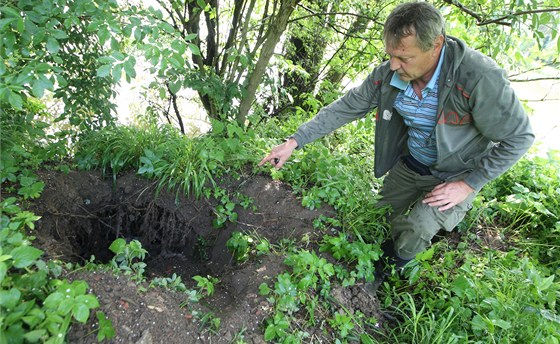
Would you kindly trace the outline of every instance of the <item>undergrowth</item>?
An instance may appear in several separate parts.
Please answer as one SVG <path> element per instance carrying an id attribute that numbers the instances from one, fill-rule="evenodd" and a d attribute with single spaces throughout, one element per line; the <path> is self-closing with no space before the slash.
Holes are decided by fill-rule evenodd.
<path id="1" fill-rule="evenodd" d="M 222 178 L 238 178 L 245 173 L 268 173 L 274 178 L 289 184 L 301 198 L 303 206 L 313 209 L 328 203 L 337 210 L 336 218 L 319 218 L 313 223 L 323 239 L 311 246 L 284 241 L 275 246 L 250 233 L 235 233 L 226 245 L 240 263 L 264 254 L 283 254 L 287 269 L 269 283 L 260 285 L 260 292 L 272 306 L 272 314 L 263 327 L 264 339 L 273 342 L 305 342 L 311 340 L 311 330 L 320 329 L 322 338 L 332 342 L 397 343 L 557 343 L 560 339 L 559 270 L 560 223 L 559 219 L 560 157 L 554 151 L 547 156 L 529 155 L 500 178 L 486 186 L 476 199 L 472 210 L 458 228 L 461 238 L 458 243 L 446 237 L 407 265 L 404 276 L 394 276 L 382 286 L 379 296 L 388 319 L 373 319 L 337 306 L 330 295 L 334 286 L 351 287 L 373 279 L 373 265 L 380 257 L 380 243 L 387 237 L 389 228 L 384 219 L 385 210 L 375 207 L 382 182 L 373 177 L 373 141 L 374 121 L 368 117 L 296 152 L 283 169 L 257 168 L 256 164 L 281 137 L 289 136 L 304 119 L 299 115 L 284 121 L 271 120 L 247 131 L 234 124 L 213 123 L 213 133 L 189 139 L 169 127 L 152 125 L 108 127 L 99 131 L 83 133 L 77 146 L 69 146 L 60 133 L 48 134 L 48 123 L 37 122 L 34 116 L 13 116 L 2 112 L 2 218 L 0 264 L 1 301 L 0 324 L 4 342 L 41 341 L 62 342 L 72 321 L 85 322 L 98 306 L 96 297 L 87 293 L 87 285 L 79 281 L 70 283 L 60 278 L 62 267 L 58 262 L 40 260 L 43 252 L 32 246 L 35 215 L 25 210 L 28 202 L 39 197 L 44 186 L 35 173 L 39 168 L 55 168 L 66 171 L 72 168 L 99 168 L 117 184 L 119 174 L 131 170 L 180 195 L 213 198 L 220 204 L 214 209 L 217 228 L 237 219 L 236 206 L 248 207 L 252 203 L 241 195 L 228 194 L 219 184 Z M 143 281 L 143 248 L 136 243 L 117 241 L 110 247 L 116 255 L 110 268 Z M 191 301 L 210 296 L 219 280 L 212 277 L 197 276 L 197 289 L 188 290 L 178 276 L 151 280 L 150 285 L 169 287 L 189 293 Z M 112 336 L 110 322 L 98 311 L 99 340 Z M 210 314 L 200 314 L 200 319 L 213 331 L 219 331 L 220 319 Z M 503 245 L 494 247 L 480 237 L 489 227 Z M 45 111 L 38 104 L 28 103 L 29 113 Z"/>

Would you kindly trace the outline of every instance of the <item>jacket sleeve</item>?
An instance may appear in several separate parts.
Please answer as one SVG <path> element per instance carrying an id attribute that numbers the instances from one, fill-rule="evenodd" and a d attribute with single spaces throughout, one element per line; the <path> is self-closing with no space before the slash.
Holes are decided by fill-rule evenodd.
<path id="1" fill-rule="evenodd" d="M 363 83 L 347 92 L 344 96 L 327 106 L 322 108 L 311 120 L 301 125 L 292 137 L 298 142 L 298 148 L 302 148 L 305 145 L 326 135 L 344 125 L 356 119 L 363 117 L 377 105 L 379 92 L 375 92 L 379 87 L 379 82 L 376 83 L 375 70 L 366 79 Z"/>
<path id="2" fill-rule="evenodd" d="M 504 71 L 498 68 L 493 68 L 485 73 L 473 89 L 470 99 L 474 124 L 483 135 L 495 143 L 487 155 L 480 160 L 474 170 L 465 178 L 465 182 L 478 192 L 486 183 L 499 176 L 511 167 L 528 151 L 534 140 L 534 136 L 529 119 L 522 107 L 505 75 Z"/>

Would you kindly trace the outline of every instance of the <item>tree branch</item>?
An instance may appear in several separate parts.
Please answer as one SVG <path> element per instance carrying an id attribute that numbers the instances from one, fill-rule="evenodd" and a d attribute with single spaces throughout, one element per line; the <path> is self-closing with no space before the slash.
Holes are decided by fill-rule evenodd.
<path id="1" fill-rule="evenodd" d="M 347 12 L 322 12 L 318 13 L 311 10 L 302 6 L 302 7 L 311 12 L 310 14 L 301 16 L 293 19 L 289 20 L 289 24 L 297 21 L 312 17 L 323 16 L 336 15 L 349 16 L 353 16 L 359 18 L 366 19 L 370 21 L 374 22 L 379 25 L 383 26 L 384 24 L 376 19 L 371 17 L 355 13 Z"/>
<path id="2" fill-rule="evenodd" d="M 171 90 L 169 86 L 169 83 L 166 83 L 166 85 L 168 92 L 170 96 L 170 100 L 172 104 L 175 114 L 176 117 L 182 134 L 185 134 L 185 129 L 178 106 L 177 101 L 177 96 Z"/>
<path id="3" fill-rule="evenodd" d="M 534 81 L 553 80 L 560 80 L 560 77 L 544 77 L 540 78 L 522 79 L 511 79 L 508 81 L 513 82 L 530 82 Z"/>
<path id="4" fill-rule="evenodd" d="M 475 18 L 477 22 L 477 26 L 483 26 L 491 24 L 497 24 L 507 26 L 511 26 L 511 22 L 507 21 L 506 20 L 516 16 L 521 16 L 521 15 L 541 13 L 550 12 L 560 12 L 560 8 L 555 8 L 528 10 L 516 12 L 511 13 L 497 18 L 485 20 L 481 15 L 465 6 L 457 0 L 443 0 L 443 2 L 456 7 L 465 13 L 466 13 Z"/>
<path id="5" fill-rule="evenodd" d="M 456 7 L 476 19 L 477 23 L 477 25 L 481 25 L 480 23 L 484 22 L 484 20 L 481 15 L 474 11 L 468 8 L 457 0 L 443 0 L 443 2 Z M 511 23 L 507 22 L 497 22 L 497 21 L 494 23 L 506 26 L 511 26 Z"/>
<path id="6" fill-rule="evenodd" d="M 560 8 L 552 8 L 548 9 L 540 9 L 523 11 L 511 13 L 508 15 L 503 16 L 499 18 L 483 21 L 476 24 L 480 26 L 496 23 L 501 24 L 501 21 L 510 18 L 514 16 L 518 16 L 528 14 L 542 13 L 549 12 L 560 12 Z"/>

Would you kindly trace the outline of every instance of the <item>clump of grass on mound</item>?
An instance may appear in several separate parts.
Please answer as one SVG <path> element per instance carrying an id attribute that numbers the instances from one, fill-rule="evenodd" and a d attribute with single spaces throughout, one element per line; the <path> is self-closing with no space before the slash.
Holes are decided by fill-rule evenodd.
<path id="1" fill-rule="evenodd" d="M 212 134 L 191 138 L 182 135 L 174 128 L 167 126 L 149 126 L 145 128 L 130 126 L 109 127 L 99 131 L 89 133 L 79 142 L 76 155 L 78 166 L 85 169 L 101 168 L 104 174 L 112 174 L 114 181 L 120 172 L 127 170 L 135 170 L 139 174 L 159 181 L 158 189 L 165 187 L 199 197 L 203 194 L 205 187 L 212 187 L 216 185 L 216 180 L 228 172 L 239 170 L 248 159 L 249 154 L 242 144 L 244 134 L 242 130 L 226 130 L 224 125 L 216 123 Z"/>

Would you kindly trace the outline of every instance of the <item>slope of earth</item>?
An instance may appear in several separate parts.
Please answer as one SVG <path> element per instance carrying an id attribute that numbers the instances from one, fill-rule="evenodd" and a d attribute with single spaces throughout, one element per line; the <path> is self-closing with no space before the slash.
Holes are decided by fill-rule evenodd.
<path id="1" fill-rule="evenodd" d="M 225 244 L 235 231 L 249 234 L 253 238 L 265 239 L 276 248 L 285 243 L 301 246 L 316 247 L 323 234 L 313 228 L 313 220 L 321 215 L 334 216 L 334 210 L 324 206 L 318 210 L 305 209 L 287 186 L 260 175 L 249 175 L 223 186 L 229 193 L 251 203 L 246 209 L 236 206 L 238 217 L 236 223 L 228 222 L 223 228 L 217 229 L 212 226 L 218 204 L 211 200 L 187 198 L 166 190 L 158 191 L 156 183 L 138 177 L 132 173 L 121 176 L 115 180 L 102 178 L 99 171 L 79 171 L 66 174 L 52 171 L 42 171 L 41 178 L 46 184 L 42 196 L 34 205 L 32 210 L 43 218 L 36 223 L 35 244 L 45 251 L 47 258 L 84 264 L 93 255 L 96 262 L 108 263 L 114 255 L 107 249 L 115 239 L 139 240 L 147 251 L 145 281 L 139 284 L 108 269 L 93 271 L 82 269 L 67 272 L 63 278 L 85 280 L 100 302 L 100 308 L 113 323 L 117 335 L 110 342 L 119 343 L 230 343 L 239 340 L 249 343 L 262 343 L 266 319 L 271 316 L 272 306 L 265 297 L 259 295 L 259 285 L 264 282 L 272 288 L 277 274 L 286 270 L 284 251 L 272 249 L 268 254 L 253 255 L 243 263 L 237 263 Z M 155 277 L 170 277 L 174 274 L 178 275 L 189 289 L 197 289 L 192 276 L 216 276 L 219 280 L 214 294 L 195 303 L 190 301 L 187 294 L 160 287 L 150 287 L 149 282 Z M 359 287 L 344 288 L 333 286 L 331 296 L 340 306 L 351 311 L 357 310 L 374 317 L 379 307 L 376 299 L 364 296 Z M 92 318 L 86 325 L 73 325 L 68 337 L 70 343 L 96 343 L 96 322 Z M 312 342 L 329 342 L 330 334 L 319 329 L 310 335 Z"/>

